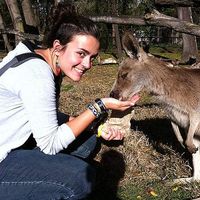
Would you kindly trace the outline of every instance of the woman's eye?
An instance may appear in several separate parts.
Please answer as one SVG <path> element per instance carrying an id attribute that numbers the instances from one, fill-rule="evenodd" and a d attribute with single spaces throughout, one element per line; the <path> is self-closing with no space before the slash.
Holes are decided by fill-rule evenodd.
<path id="1" fill-rule="evenodd" d="M 83 58 L 86 56 L 85 52 L 78 52 L 78 53 L 82 59 Z"/>

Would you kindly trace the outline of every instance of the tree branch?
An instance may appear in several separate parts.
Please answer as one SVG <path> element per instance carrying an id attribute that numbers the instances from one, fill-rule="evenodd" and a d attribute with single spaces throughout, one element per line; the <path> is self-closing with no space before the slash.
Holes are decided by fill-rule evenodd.
<path id="1" fill-rule="evenodd" d="M 155 5 L 164 6 L 170 6 L 185 7 L 199 7 L 200 5 L 200 4 L 199 0 L 154 0 L 155 4 Z"/>
<path id="2" fill-rule="evenodd" d="M 25 39 L 35 40 L 38 41 L 42 41 L 43 37 L 43 35 L 39 35 L 24 33 L 16 30 L 10 29 L 0 29 L 0 34 L 12 34 L 17 35 Z"/>
<path id="3" fill-rule="evenodd" d="M 192 35 L 199 36 L 200 38 L 200 26 L 197 25 L 189 22 L 180 20 L 176 18 L 162 14 L 156 10 L 153 10 L 151 13 L 147 13 L 144 18 L 136 18 L 124 16 L 117 17 L 105 16 L 89 16 L 89 18 L 96 22 L 122 24 L 127 24 L 143 26 L 148 25 L 158 26 L 162 26 L 170 28 L 175 30 L 175 31 L 184 33 Z M 16 30 L 6 29 L 0 29 L 0 34 L 6 34 L 6 33 L 10 34 L 14 34 L 24 38 L 38 41 L 42 41 L 43 37 L 43 35 L 37 35 L 25 33 L 20 32 Z"/>
<path id="4" fill-rule="evenodd" d="M 115 24 L 127 24 L 142 25 L 146 25 L 145 20 L 141 18 L 136 18 L 124 16 L 117 17 L 107 16 L 89 16 L 89 18 L 96 22 L 110 23 Z"/>
<path id="5" fill-rule="evenodd" d="M 148 25 L 163 26 L 174 29 L 175 31 L 184 33 L 192 35 L 200 36 L 200 26 L 197 25 L 186 21 L 180 20 L 177 18 L 172 17 L 162 14 L 156 10 L 153 10 L 152 13 L 149 13 L 145 15 L 145 18 L 146 22 Z"/>
<path id="6" fill-rule="evenodd" d="M 200 26 L 186 21 L 180 20 L 180 19 L 169 16 L 162 14 L 156 10 L 154 10 L 150 13 L 147 13 L 144 18 L 136 18 L 124 16 L 117 17 L 105 16 L 90 16 L 89 18 L 96 22 L 110 23 L 125 24 L 138 25 L 143 26 L 147 25 L 160 26 L 167 27 L 175 30 L 175 31 L 188 34 L 198 36 L 200 37 Z"/>

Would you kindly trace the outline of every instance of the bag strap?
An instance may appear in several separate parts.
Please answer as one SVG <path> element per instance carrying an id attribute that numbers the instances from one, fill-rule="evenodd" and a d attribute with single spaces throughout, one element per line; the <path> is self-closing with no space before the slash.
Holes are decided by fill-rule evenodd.
<path id="1" fill-rule="evenodd" d="M 41 56 L 38 54 L 31 52 L 27 53 L 24 53 L 16 56 L 10 61 L 0 69 L 0 76 L 6 71 L 10 68 L 13 68 L 18 66 L 29 60 L 34 58 L 38 58 L 44 60 L 45 62 L 45 59 Z"/>

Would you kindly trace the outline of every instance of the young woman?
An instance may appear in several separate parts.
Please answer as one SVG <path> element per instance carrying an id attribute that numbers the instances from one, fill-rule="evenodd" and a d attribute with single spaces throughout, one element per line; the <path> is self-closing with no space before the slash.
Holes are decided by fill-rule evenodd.
<path id="1" fill-rule="evenodd" d="M 13 199 L 18 200 L 33 199 L 37 200 L 58 199 L 68 199 L 72 200 L 85 198 L 91 192 L 95 179 L 95 172 L 92 166 L 83 160 L 87 158 L 94 149 L 96 144 L 96 136 L 92 134 L 88 136 L 84 130 L 107 109 L 114 109 L 122 111 L 134 105 L 136 100 L 128 101 L 121 101 L 111 98 L 106 98 L 98 99 L 89 105 L 83 113 L 76 117 L 69 117 L 63 113 L 59 113 L 57 107 L 57 100 L 59 87 L 58 83 L 62 73 L 75 81 L 79 81 L 85 72 L 92 67 L 92 60 L 97 56 L 99 48 L 99 35 L 96 25 L 90 20 L 76 15 L 72 15 L 64 4 L 58 4 L 53 16 L 52 26 L 45 36 L 45 47 L 35 49 L 29 42 L 19 43 L 13 51 L 9 52 L 0 64 L 0 69 L 15 57 L 24 53 L 34 52 L 42 58 L 35 58 L 25 62 L 16 67 L 11 67 L 4 72 L 0 78 L 0 199 L 4 199 L 8 200 Z M 102 133 L 102 137 L 107 140 L 121 140 L 124 134 L 119 131 L 111 129 L 108 134 Z M 20 148 L 32 134 L 36 142 L 36 148 L 27 150 Z M 69 154 L 59 152 L 64 149 L 69 150 Z"/>

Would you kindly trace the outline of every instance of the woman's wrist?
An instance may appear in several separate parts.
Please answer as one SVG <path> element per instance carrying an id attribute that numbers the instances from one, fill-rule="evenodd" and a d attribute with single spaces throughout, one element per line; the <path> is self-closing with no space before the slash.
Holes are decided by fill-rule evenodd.
<path id="1" fill-rule="evenodd" d="M 107 110 L 109 109 L 109 104 L 108 106 L 107 98 L 101 98 L 101 100 Z"/>
<path id="2" fill-rule="evenodd" d="M 95 98 L 95 102 L 99 108 L 100 108 L 101 112 L 106 112 L 107 110 L 107 108 L 106 108 L 105 104 L 102 99 L 97 98 L 96 100 Z"/>
<path id="3" fill-rule="evenodd" d="M 99 116 L 105 113 L 107 113 L 107 109 L 103 101 L 102 100 L 102 99 L 97 98 L 93 103 L 89 103 L 87 106 L 88 109 L 94 114 L 96 118 L 97 118 L 101 117 Z"/>

